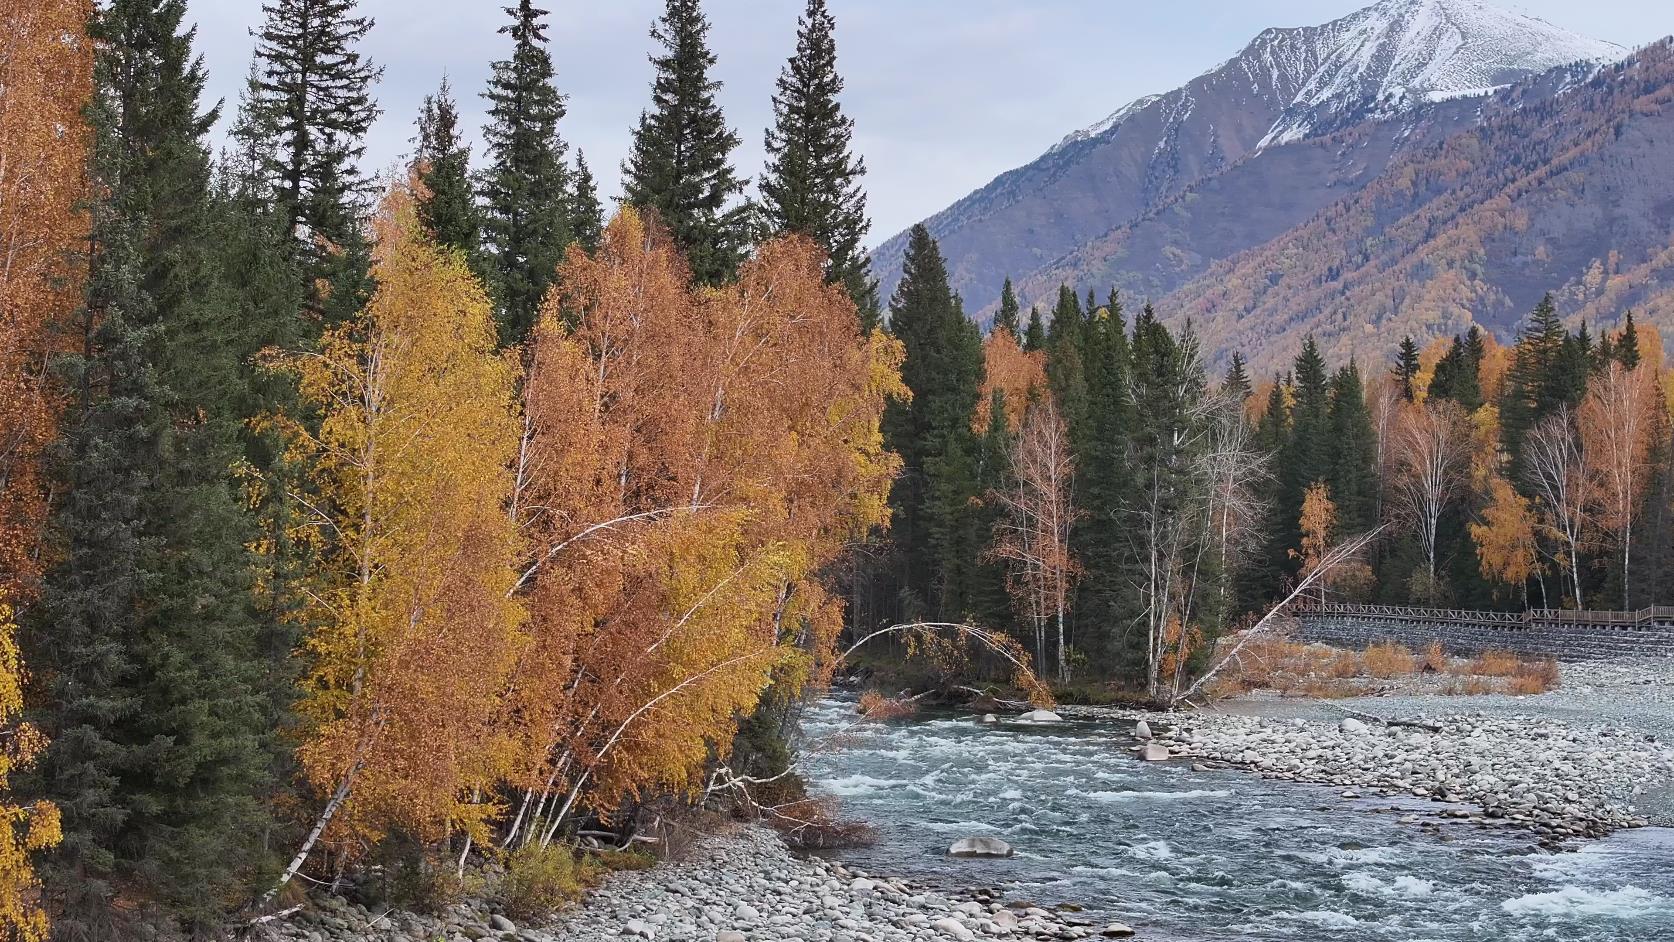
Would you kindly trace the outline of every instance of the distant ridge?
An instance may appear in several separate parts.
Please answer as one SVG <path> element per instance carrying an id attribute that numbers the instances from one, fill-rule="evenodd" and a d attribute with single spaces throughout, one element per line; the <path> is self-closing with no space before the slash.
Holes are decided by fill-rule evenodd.
<path id="1" fill-rule="evenodd" d="M 1563 65 L 1615 61 L 1627 51 L 1476 0 L 1386 0 L 1320 26 L 1264 30 L 1238 54 L 1174 91 L 1135 100 L 1091 127 L 1072 133 L 1034 162 L 1008 172 L 926 221 L 947 256 L 953 285 L 974 312 L 988 309 L 1006 276 L 1037 287 L 1047 269 L 1075 276 L 1078 257 L 1103 276 L 1112 266 L 1097 256 L 1095 243 L 1266 151 L 1372 124 L 1391 137 L 1365 145 L 1391 151 L 1415 130 L 1403 119 L 1450 100 L 1476 99 Z M 898 279 L 905 234 L 885 242 L 874 254 L 874 267 L 887 296 Z M 1315 191 L 1297 199 L 1305 217 L 1319 207 L 1318 180 L 1276 177 L 1263 182 L 1280 203 L 1295 185 Z M 1471 108 L 1463 106 L 1441 120 L 1458 123 Z M 1349 188 L 1363 180 L 1344 175 L 1335 185 Z"/>

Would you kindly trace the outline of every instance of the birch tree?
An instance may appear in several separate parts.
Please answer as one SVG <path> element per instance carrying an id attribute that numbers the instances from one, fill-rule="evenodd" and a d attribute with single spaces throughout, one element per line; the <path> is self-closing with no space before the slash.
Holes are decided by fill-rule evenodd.
<path id="1" fill-rule="evenodd" d="M 1052 669 L 1061 684 L 1069 681 L 1068 647 L 1065 627 L 1070 595 L 1079 568 L 1070 550 L 1070 534 L 1078 515 L 1073 505 L 1074 467 L 1067 425 L 1049 393 L 1032 403 L 1024 417 L 1019 440 L 1012 457 L 1012 487 L 993 495 L 1003 510 L 992 555 L 1009 563 L 1008 585 L 1017 604 L 1034 628 L 1036 673 L 1048 674 L 1047 637 L 1050 629 L 1056 629 L 1056 663 Z"/>
<path id="2" fill-rule="evenodd" d="M 1594 376 L 1577 415 L 1583 452 L 1588 458 L 1591 491 L 1596 502 L 1599 526 L 1618 547 L 1621 584 L 1621 609 L 1631 610 L 1631 550 L 1636 520 L 1650 475 L 1649 459 L 1659 403 L 1656 376 L 1652 368 L 1629 368 L 1618 362 L 1610 362 L 1602 372 Z"/>
<path id="3" fill-rule="evenodd" d="M 1541 529 L 1559 544 L 1557 560 L 1570 579 L 1574 605 L 1580 610 L 1586 606 L 1580 578 L 1580 552 L 1589 524 L 1589 475 L 1581 439 L 1573 414 L 1567 405 L 1559 405 L 1553 413 L 1534 425 L 1523 444 L 1524 477 L 1532 493 Z"/>
<path id="4" fill-rule="evenodd" d="M 1397 420 L 1394 435 L 1394 502 L 1396 511 L 1414 530 L 1426 559 L 1424 591 L 1433 602 L 1438 594 L 1437 574 L 1438 530 L 1443 515 L 1465 486 L 1469 464 L 1471 435 L 1468 420 L 1458 406 L 1450 400 L 1407 404 Z"/>

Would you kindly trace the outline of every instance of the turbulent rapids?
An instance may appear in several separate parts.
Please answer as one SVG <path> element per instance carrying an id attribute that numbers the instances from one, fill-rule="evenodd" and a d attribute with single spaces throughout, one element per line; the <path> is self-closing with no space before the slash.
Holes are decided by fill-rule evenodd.
<path id="1" fill-rule="evenodd" d="M 1527 833 L 1504 827 L 1486 829 L 1441 817 L 1430 802 L 1385 798 L 1344 799 L 1337 789 L 1271 782 L 1237 771 L 1194 772 L 1184 763 L 1144 764 L 1125 750 L 1131 740 L 1111 724 L 985 727 L 966 716 L 939 716 L 851 730 L 813 762 L 816 789 L 841 799 L 845 813 L 878 826 L 877 846 L 843 854 L 845 861 L 875 871 L 920 877 L 950 888 L 988 886 L 1007 899 L 1083 906 L 1094 922 L 1120 918 L 1148 937 L 1205 942 L 1334 938 L 1417 942 L 1421 940 L 1562 940 L 1580 942 L 1674 938 L 1674 833 L 1660 828 L 1628 831 L 1556 856 L 1538 848 Z M 955 861 L 944 854 L 954 839 L 975 835 L 999 836 L 1017 848 L 1008 860 Z M 853 703 L 832 699 L 813 708 L 804 725 L 812 743 L 854 723 Z"/>

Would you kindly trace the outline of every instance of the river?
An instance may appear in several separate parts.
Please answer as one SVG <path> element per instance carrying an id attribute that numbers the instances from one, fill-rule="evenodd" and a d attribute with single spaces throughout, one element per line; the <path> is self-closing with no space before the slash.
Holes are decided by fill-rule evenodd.
<path id="1" fill-rule="evenodd" d="M 1132 739 L 1107 723 L 984 726 L 968 715 L 928 714 L 909 720 L 861 726 L 830 740 L 855 722 L 853 701 L 833 698 L 813 706 L 803 724 L 810 743 L 827 740 L 827 748 L 811 750 L 810 780 L 817 793 L 838 797 L 847 816 L 871 822 L 880 832 L 876 846 L 840 853 L 843 861 L 872 872 L 920 879 L 947 889 L 993 888 L 1008 900 L 1079 904 L 1096 920 L 1129 922 L 1146 938 L 1202 942 L 1339 939 L 1397 942 L 1645 942 L 1674 939 L 1674 832 L 1660 828 L 1623 832 L 1566 854 L 1546 854 L 1521 832 L 1440 820 L 1432 802 L 1383 798 L 1343 799 L 1335 789 L 1268 781 L 1239 771 L 1194 772 L 1183 763 L 1142 764 L 1126 751 Z M 953 840 L 969 835 L 998 835 L 1018 851 L 1008 861 L 958 860 L 944 855 Z M 1437 826 L 1431 830 L 1398 819 L 1415 814 Z"/>

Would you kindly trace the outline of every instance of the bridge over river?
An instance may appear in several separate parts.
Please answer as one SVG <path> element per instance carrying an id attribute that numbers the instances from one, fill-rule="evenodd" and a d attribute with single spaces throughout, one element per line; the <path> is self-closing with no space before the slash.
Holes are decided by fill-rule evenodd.
<path id="1" fill-rule="evenodd" d="M 1475 655 L 1490 651 L 1506 651 L 1521 655 L 1550 656 L 1569 661 L 1630 656 L 1674 656 L 1674 607 L 1662 606 L 1631 612 L 1548 610 L 1509 612 L 1437 609 L 1321 602 L 1308 602 L 1293 609 L 1299 624 L 1296 639 L 1358 649 L 1383 641 L 1392 641 L 1418 651 L 1437 641 L 1453 655 Z"/>

